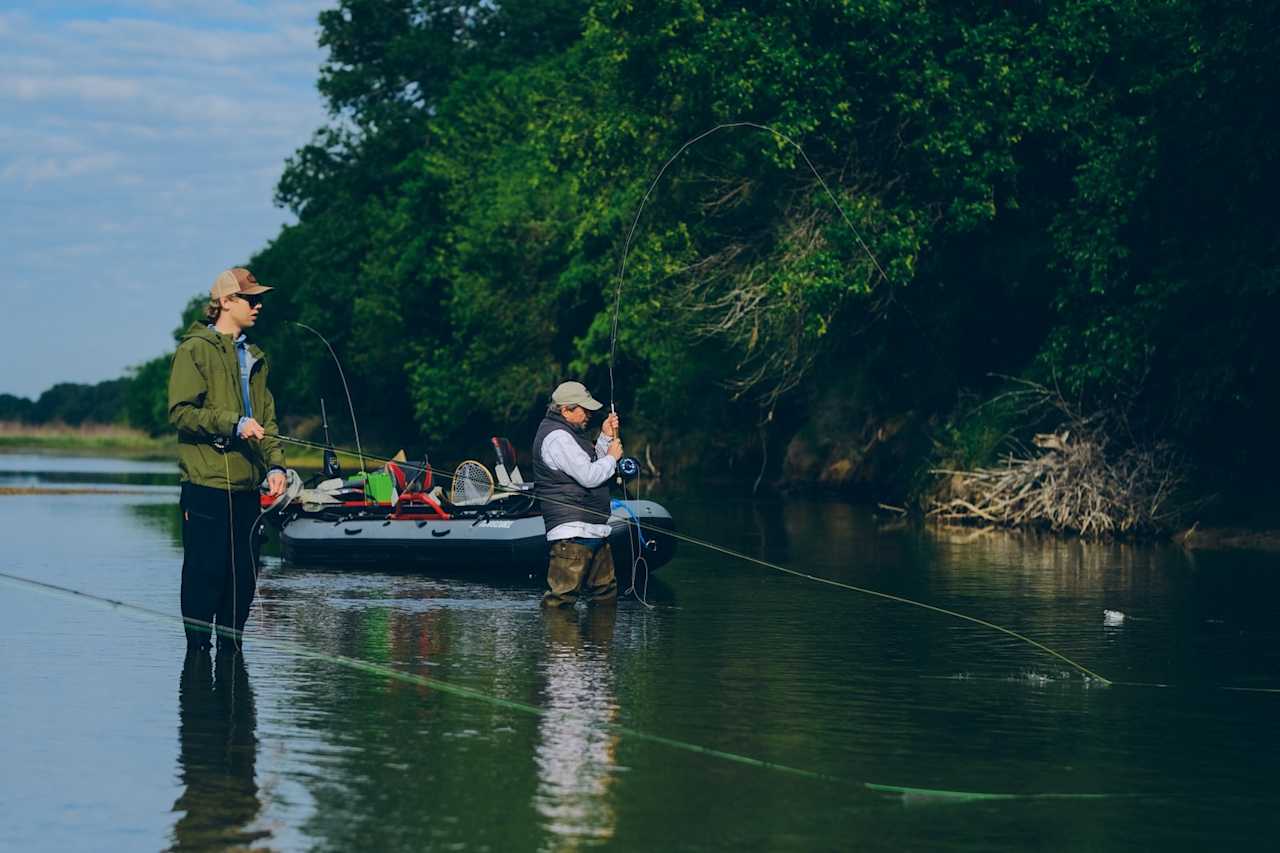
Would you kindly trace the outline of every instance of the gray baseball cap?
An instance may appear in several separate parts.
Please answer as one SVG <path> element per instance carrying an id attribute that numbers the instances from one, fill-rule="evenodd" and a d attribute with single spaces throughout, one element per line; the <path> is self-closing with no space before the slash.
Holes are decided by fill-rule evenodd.
<path id="1" fill-rule="evenodd" d="M 576 405 L 594 411 L 602 408 L 603 404 L 592 397 L 582 382 L 570 381 L 559 384 L 553 392 L 551 398 L 552 404 L 558 406 Z"/>

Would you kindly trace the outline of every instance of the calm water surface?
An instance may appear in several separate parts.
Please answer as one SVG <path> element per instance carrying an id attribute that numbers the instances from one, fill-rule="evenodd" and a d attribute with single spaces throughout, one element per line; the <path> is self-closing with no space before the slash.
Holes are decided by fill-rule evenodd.
<path id="1" fill-rule="evenodd" d="M 246 661 L 184 668 L 181 627 L 0 583 L 0 850 L 263 850 L 886 849 L 1255 849 L 1280 834 L 1277 719 L 1280 695 L 1222 690 L 1220 686 L 1280 687 L 1280 630 L 1274 617 L 1280 565 L 1265 554 L 1185 554 L 1166 547 L 1091 546 L 1036 538 L 885 527 L 863 510 L 826 503 L 753 503 L 719 492 L 663 498 L 686 532 L 811 572 L 973 614 L 1035 637 L 1113 680 L 1170 684 L 1170 688 L 1091 687 L 1056 660 L 989 630 L 925 611 L 793 578 L 688 546 L 649 585 L 650 611 L 631 601 L 616 610 L 543 615 L 533 585 L 285 566 L 268 549 L 260 597 L 249 626 Z M 176 614 L 181 550 L 173 469 L 165 464 L 0 455 L 0 485 L 102 485 L 129 493 L 0 497 L 4 571 Z M 389 666 L 543 709 L 539 716 L 263 646 L 263 638 Z M 872 793 L 861 782 L 963 791 L 1115 794 L 1103 799 L 1025 799 L 969 802 Z M 616 726 L 836 777 L 845 783 L 807 779 L 628 736 Z M 1124 612 L 1122 624 L 1106 624 L 1104 609 Z"/>

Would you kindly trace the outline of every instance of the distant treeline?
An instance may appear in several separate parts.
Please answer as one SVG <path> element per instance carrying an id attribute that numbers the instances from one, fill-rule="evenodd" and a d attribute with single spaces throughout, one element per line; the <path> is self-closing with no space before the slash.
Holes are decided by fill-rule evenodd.
<path id="1" fill-rule="evenodd" d="M 170 430 L 167 419 L 167 381 L 171 354 L 163 354 L 131 369 L 126 376 L 93 384 L 59 383 L 46 390 L 35 400 L 10 394 L 0 394 L 0 422 L 13 422 L 39 426 L 53 424 L 77 426 L 88 424 L 111 424 L 135 427 L 156 436 Z M 174 333 L 175 342 L 190 322 L 198 316 L 207 297 L 197 296 L 191 299 L 183 312 L 181 325 Z"/>
<path id="2" fill-rule="evenodd" d="M 129 379 L 123 378 L 92 384 L 60 383 L 47 390 L 34 400 L 9 394 L 0 394 L 0 421 L 14 421 L 32 424 L 63 423 L 74 426 L 86 423 L 118 423 L 127 421 L 127 403 Z"/>
<path id="3" fill-rule="evenodd" d="M 158 382 L 164 382 L 156 371 L 160 367 L 167 375 L 168 357 L 148 363 L 149 371 L 140 370 L 127 377 L 92 384 L 60 383 L 47 390 L 34 400 L 9 394 L 0 394 L 0 422 L 15 422 L 33 425 L 63 424 L 74 426 L 89 424 L 115 424 L 133 426 L 157 435 L 167 430 L 163 409 L 157 411 L 153 401 Z"/>
<path id="4" fill-rule="evenodd" d="M 662 443 L 703 442 L 701 458 L 758 467 L 763 446 L 783 447 L 807 430 L 816 446 L 834 436 L 869 447 L 887 433 L 861 424 L 908 419 L 917 471 L 935 456 L 989 457 L 1020 431 L 1043 427 L 1006 395 L 1012 376 L 1055 389 L 1079 411 L 1119 411 L 1129 438 L 1174 441 L 1203 472 L 1274 474 L 1275 377 L 1280 374 L 1280 218 L 1273 191 L 1280 183 L 1280 33 L 1271 4 L 1244 0 L 1046 0 L 1042 2 L 790 2 L 502 0 L 471 5 L 442 0 L 345 0 L 320 16 L 321 44 L 329 52 L 318 83 L 334 119 L 287 162 L 277 199 L 298 216 L 249 262 L 260 280 L 275 287 L 257 337 L 269 351 L 280 410 L 302 415 L 343 397 L 324 346 L 283 321 L 296 318 L 325 332 L 343 359 L 364 433 L 432 445 L 494 430 L 529 433 L 552 386 L 573 375 L 605 394 L 614 290 L 624 238 L 657 169 L 687 141 L 722 122 L 762 122 L 796 140 L 840 201 L 852 230 L 795 149 L 769 133 L 743 127 L 711 134 L 671 165 L 640 219 L 621 294 L 616 401 L 631 427 Z M 775 449 L 769 465 L 791 464 Z"/>

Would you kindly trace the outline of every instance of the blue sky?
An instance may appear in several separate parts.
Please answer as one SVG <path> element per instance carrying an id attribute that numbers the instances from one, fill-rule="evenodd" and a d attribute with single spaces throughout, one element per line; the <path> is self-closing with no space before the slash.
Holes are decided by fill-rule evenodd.
<path id="1" fill-rule="evenodd" d="M 218 271 L 243 262 L 276 235 L 290 216 L 271 202 L 285 159 L 327 118 L 315 84 L 323 54 L 317 45 L 316 13 L 334 1 L 134 0 L 127 2 L 0 2 L 0 247 L 4 261 L 0 277 L 8 329 L 0 337 L 0 391 L 32 397 L 59 381 L 94 382 L 122 375 L 127 368 L 167 351 L 180 309 L 192 295 L 208 289 Z"/>

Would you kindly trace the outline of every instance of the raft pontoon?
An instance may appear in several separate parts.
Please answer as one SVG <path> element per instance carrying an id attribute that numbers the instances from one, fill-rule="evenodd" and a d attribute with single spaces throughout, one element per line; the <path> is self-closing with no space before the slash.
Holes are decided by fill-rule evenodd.
<path id="1" fill-rule="evenodd" d="M 531 484 L 523 482 L 510 441 L 494 436 L 496 488 L 482 503 L 454 504 L 433 483 L 433 471 L 425 459 L 419 465 L 388 463 L 382 471 L 350 478 L 331 477 L 300 490 L 288 503 L 265 516 L 279 532 L 284 560 L 295 565 L 369 567 L 542 577 L 548 562 L 546 531 Z M 664 507 L 650 500 L 612 500 L 610 541 L 618 574 L 623 578 L 635 559 L 642 555 L 651 571 L 670 561 L 675 549 L 674 520 Z"/>

